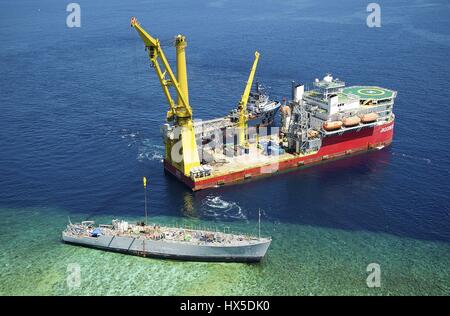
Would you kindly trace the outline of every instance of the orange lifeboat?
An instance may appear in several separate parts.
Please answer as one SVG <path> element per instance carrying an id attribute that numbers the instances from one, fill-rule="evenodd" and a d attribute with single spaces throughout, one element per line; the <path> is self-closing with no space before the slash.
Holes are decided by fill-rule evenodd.
<path id="1" fill-rule="evenodd" d="M 289 106 L 282 106 L 280 110 L 281 110 L 281 114 L 282 113 L 289 116 L 291 114 L 291 110 Z"/>
<path id="2" fill-rule="evenodd" d="M 310 138 L 315 138 L 319 136 L 319 132 L 315 130 L 310 130 L 309 132 L 308 130 L 307 136 Z"/>
<path id="3" fill-rule="evenodd" d="M 352 127 L 358 125 L 361 121 L 361 119 L 357 116 L 352 116 L 343 119 L 343 125 L 346 127 Z"/>
<path id="4" fill-rule="evenodd" d="M 323 128 L 327 131 L 331 131 L 339 129 L 342 127 L 343 123 L 342 121 L 328 121 L 323 124 Z"/>
<path id="5" fill-rule="evenodd" d="M 361 117 L 362 124 L 363 123 L 369 123 L 373 122 L 377 120 L 379 116 L 377 113 L 373 112 L 366 114 Z"/>

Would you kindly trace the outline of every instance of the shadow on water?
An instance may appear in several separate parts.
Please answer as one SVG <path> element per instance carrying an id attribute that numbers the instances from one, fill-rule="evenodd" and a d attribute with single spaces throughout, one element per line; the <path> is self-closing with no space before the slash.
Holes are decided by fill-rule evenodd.
<path id="1" fill-rule="evenodd" d="M 167 189 L 175 196 L 182 196 L 178 215 L 209 220 L 217 220 L 234 222 L 244 220 L 238 217 L 210 216 L 203 209 L 204 200 L 219 198 L 228 203 L 236 203 L 239 211 L 245 214 L 245 220 L 257 220 L 258 209 L 262 209 L 264 213 L 263 220 L 340 229 L 351 231 L 362 231 L 381 232 L 403 237 L 428 240 L 450 241 L 443 232 L 429 231 L 423 224 L 431 214 L 420 214 L 419 218 L 405 200 L 405 207 L 401 207 L 402 200 L 392 198 L 399 192 L 393 183 L 392 158 L 392 148 L 384 150 L 363 154 L 273 176 L 218 188 L 192 192 L 171 176 L 167 175 L 168 183 Z"/>

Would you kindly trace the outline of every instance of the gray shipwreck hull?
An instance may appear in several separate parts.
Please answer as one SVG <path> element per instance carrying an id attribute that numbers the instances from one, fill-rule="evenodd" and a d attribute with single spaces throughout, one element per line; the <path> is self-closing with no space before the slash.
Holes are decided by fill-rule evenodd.
<path id="1" fill-rule="evenodd" d="M 141 256 L 161 258 L 167 258 L 183 260 L 208 261 L 235 262 L 258 262 L 263 258 L 272 240 L 260 241 L 246 245 L 201 245 L 163 240 L 156 240 L 142 239 L 125 236 L 120 236 L 78 237 L 67 235 L 63 233 L 62 240 L 67 243 L 105 250 Z"/>

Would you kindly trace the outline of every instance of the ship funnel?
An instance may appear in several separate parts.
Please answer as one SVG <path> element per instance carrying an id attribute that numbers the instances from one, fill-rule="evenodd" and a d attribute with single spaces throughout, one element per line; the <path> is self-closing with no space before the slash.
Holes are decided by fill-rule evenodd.
<path id="1" fill-rule="evenodd" d="M 302 84 L 296 84 L 294 81 L 292 84 L 292 100 L 295 102 L 299 103 L 302 99 L 304 91 L 304 85 Z"/>

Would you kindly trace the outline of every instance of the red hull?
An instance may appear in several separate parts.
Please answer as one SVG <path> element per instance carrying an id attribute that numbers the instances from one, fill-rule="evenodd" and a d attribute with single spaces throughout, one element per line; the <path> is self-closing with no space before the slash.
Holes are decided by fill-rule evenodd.
<path id="1" fill-rule="evenodd" d="M 166 170 L 184 183 L 194 191 L 215 187 L 222 185 L 259 177 L 267 176 L 276 173 L 284 172 L 306 166 L 316 164 L 325 160 L 332 159 L 336 159 L 362 152 L 369 151 L 381 146 L 387 146 L 391 144 L 393 136 L 394 121 L 382 125 L 371 128 L 364 128 L 359 131 L 350 132 L 339 135 L 327 137 L 323 139 L 321 148 L 318 153 L 303 157 L 294 156 L 293 158 L 262 167 L 250 167 L 247 169 L 236 172 L 232 172 L 228 174 L 194 181 L 180 172 L 164 160 L 164 166 Z M 272 170 L 269 174 L 267 170 Z"/>

